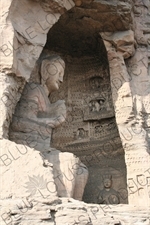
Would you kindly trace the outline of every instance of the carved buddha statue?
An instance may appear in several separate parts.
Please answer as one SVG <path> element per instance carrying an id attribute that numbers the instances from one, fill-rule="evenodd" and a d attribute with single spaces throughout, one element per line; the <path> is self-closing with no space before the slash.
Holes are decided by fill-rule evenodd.
<path id="1" fill-rule="evenodd" d="M 58 126 L 65 121 L 66 117 L 66 108 L 64 100 L 59 100 L 55 103 L 51 104 L 48 97 L 51 93 L 58 90 L 63 80 L 65 64 L 63 60 L 58 56 L 51 56 L 51 57 L 44 59 L 41 64 L 40 70 L 41 80 L 41 84 L 31 82 L 27 83 L 22 94 L 22 96 L 16 108 L 10 127 L 9 138 L 13 141 L 19 144 L 23 144 L 40 151 L 46 166 L 49 163 L 53 164 L 53 170 L 55 182 L 57 189 L 58 196 L 65 197 L 73 197 L 76 199 L 81 200 L 88 177 L 88 171 L 86 167 L 80 161 L 80 160 L 70 153 L 62 153 L 58 150 L 50 148 L 52 129 Z M 71 181 L 66 178 L 71 176 L 75 177 Z M 69 157 L 69 160 L 66 158 Z"/>
<path id="2" fill-rule="evenodd" d="M 119 194 L 117 191 L 112 188 L 112 177 L 110 176 L 105 176 L 103 179 L 104 189 L 99 192 L 98 201 L 97 203 L 100 204 L 118 204 L 120 203 Z"/>
<path id="3" fill-rule="evenodd" d="M 51 135 L 52 129 L 58 126 L 65 121 L 66 115 L 66 109 L 64 100 L 59 100 L 55 103 L 51 104 L 48 97 L 51 93 L 58 90 L 63 80 L 65 65 L 65 63 L 60 56 L 54 55 L 47 58 L 42 61 L 40 70 L 41 80 L 41 84 L 30 82 L 26 84 L 24 89 L 20 100 L 17 105 L 10 127 L 10 132 L 9 134 L 10 140 L 14 141 L 19 144 L 24 144 L 34 148 L 41 151 L 46 151 L 50 146 Z"/>

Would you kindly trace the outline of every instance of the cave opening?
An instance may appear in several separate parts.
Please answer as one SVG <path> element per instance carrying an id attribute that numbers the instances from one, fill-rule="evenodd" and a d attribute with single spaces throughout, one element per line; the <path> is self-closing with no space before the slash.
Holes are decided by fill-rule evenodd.
<path id="1" fill-rule="evenodd" d="M 65 100 L 67 111 L 67 117 L 65 122 L 55 129 L 50 128 L 50 133 L 46 134 L 47 139 L 43 139 L 43 135 L 37 135 L 38 130 L 32 131 L 33 137 L 30 137 L 29 127 L 33 125 L 22 119 L 19 127 L 18 116 L 14 123 L 14 127 L 12 124 L 9 134 L 9 138 L 17 143 L 24 143 L 38 150 L 51 147 L 59 150 L 62 152 L 70 152 L 76 155 L 88 169 L 89 173 L 89 177 L 84 191 L 83 200 L 88 203 L 111 204 L 126 204 L 128 201 L 126 178 L 126 167 L 124 153 L 115 118 L 115 114 L 113 105 L 110 78 L 109 63 L 104 42 L 99 33 L 101 29 L 100 24 L 90 18 L 89 9 L 75 7 L 60 17 L 59 21 L 51 28 L 47 36 L 47 41 L 42 53 L 38 60 L 36 65 L 31 75 L 31 91 L 41 87 L 40 72 L 40 67 L 42 59 L 54 53 L 60 55 L 64 60 L 66 65 L 64 79 L 58 91 L 51 93 L 49 99 L 51 104 L 61 100 Z M 16 113 L 21 113 L 26 119 L 26 112 L 23 107 L 32 109 L 35 103 L 33 100 L 27 105 L 26 98 L 28 94 L 25 89 L 24 95 L 25 99 L 19 103 L 20 110 L 16 107 Z M 101 195 L 106 195 L 106 189 L 110 191 L 107 194 L 105 201 Z M 35 138 L 36 143 L 29 140 Z M 27 128 L 26 135 L 24 129 Z M 78 171 L 79 175 L 83 172 Z M 109 186 L 107 189 L 105 186 Z M 52 139 L 51 137 L 52 130 Z"/>
<path id="2" fill-rule="evenodd" d="M 99 33 L 100 29 L 93 20 L 89 25 L 89 18 L 80 14 L 76 6 L 75 8 L 62 15 L 59 20 L 49 31 L 46 46 L 45 44 L 44 52 L 56 52 L 64 58 L 66 65 L 64 80 L 58 92 L 54 92 L 50 97 L 50 102 L 54 102 L 58 100 L 65 100 L 67 108 L 67 120 L 59 127 L 54 129 L 51 142 L 51 147 L 61 150 L 63 152 L 71 152 L 80 158 L 81 162 L 87 166 L 89 171 L 89 178 L 84 193 L 83 200 L 88 203 L 98 203 L 98 196 L 100 191 L 104 191 L 104 180 L 108 178 L 112 180 L 112 184 L 111 188 L 112 192 L 108 201 L 111 204 L 116 204 L 120 203 L 125 204 L 128 202 L 127 196 L 126 173 L 126 168 L 123 150 L 116 123 L 112 99 L 108 58 L 104 43 Z M 117 192 L 117 196 L 119 200 L 116 200 L 113 190 Z"/>

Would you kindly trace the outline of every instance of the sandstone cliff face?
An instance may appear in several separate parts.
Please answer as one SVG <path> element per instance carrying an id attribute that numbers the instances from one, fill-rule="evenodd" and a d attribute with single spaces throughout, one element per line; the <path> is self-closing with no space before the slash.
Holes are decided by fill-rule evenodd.
<path id="1" fill-rule="evenodd" d="M 150 2 L 148 1 L 98 1 L 77 0 L 73 1 L 40 1 L 26 0 L 20 1 L 15 0 L 11 1 L 2 2 L 1 43 L 1 110 L 0 134 L 1 136 L 1 169 L 2 193 L 1 199 L 2 212 L 0 218 L 2 224 L 29 224 L 30 222 L 42 224 L 48 223 L 53 224 L 118 224 L 149 224 L 150 186 L 150 152 L 149 121 L 150 109 L 149 98 L 150 82 L 149 78 L 150 74 L 150 29 L 149 25 L 150 17 Z M 86 21 L 89 28 L 94 27 L 102 38 L 107 51 L 109 65 L 112 95 L 116 121 L 125 154 L 125 160 L 127 171 L 127 181 L 129 205 L 134 205 L 138 206 L 137 208 L 129 206 L 120 205 L 116 206 L 102 205 L 90 205 L 70 199 L 59 199 L 58 189 L 54 180 L 54 175 L 53 165 L 43 161 L 38 152 L 26 146 L 18 145 L 7 140 L 10 122 L 17 103 L 19 101 L 25 82 L 29 80 L 35 65 L 46 43 L 48 30 L 59 20 L 61 15 L 72 8 L 76 16 Z M 74 189 L 75 185 L 73 180 L 70 192 L 78 196 L 78 188 Z M 75 164 L 76 160 L 72 154 L 72 157 Z M 31 196 L 31 191 L 35 192 Z M 80 186 L 80 178 L 78 181 Z"/>
<path id="2" fill-rule="evenodd" d="M 56 225 L 54 224 L 63 225 L 71 225 L 75 224 L 88 225 L 86 224 L 93 225 L 101 225 L 105 224 L 114 225 L 124 225 L 140 224 L 149 225 L 149 210 L 142 210 L 142 208 L 135 208 L 130 206 L 124 205 L 114 206 L 91 204 L 86 204 L 82 202 L 77 201 L 73 199 L 62 198 L 58 199 L 54 198 L 50 200 L 42 200 L 44 201 L 39 200 L 37 201 L 33 199 L 26 199 L 6 200 L 0 202 L 1 206 L 1 215 L 0 220 L 2 225 L 7 223 L 12 224 L 27 224 L 31 223 L 38 224 L 49 224 Z"/>
<path id="3" fill-rule="evenodd" d="M 15 87 L 12 91 L 12 96 L 8 98 L 6 94 L 4 94 L 6 91 L 6 82 L 7 84 L 7 89 L 11 87 L 16 78 L 13 79 L 13 76 L 6 78 L 9 74 L 15 74 L 20 77 L 25 78 L 25 80 L 28 80 L 33 69 L 36 61 L 40 55 L 45 44 L 48 31 L 58 20 L 61 14 L 59 9 L 56 13 L 51 7 L 48 11 L 48 6 L 47 6 L 39 1 L 26 1 L 22 2 L 18 1 L 8 1 L 2 4 L 2 19 L 1 42 L 1 73 L 4 77 L 8 81 L 2 81 L 4 84 L 2 92 L 2 96 L 5 100 L 2 101 L 1 107 L 2 107 L 1 111 L 5 117 L 5 121 L 1 121 L 1 137 L 7 137 L 8 131 L 9 122 L 14 109 L 13 107 L 12 111 L 9 117 L 8 112 L 9 108 L 5 105 L 12 105 L 6 102 L 14 102 L 11 107 L 15 106 L 20 96 L 18 95 L 19 89 L 23 87 L 25 83 L 19 85 L 16 83 Z M 68 10 L 75 5 L 72 1 L 63 1 L 59 7 L 63 9 L 61 13 L 63 13 L 66 9 Z M 53 5 L 57 4 L 54 0 Z M 44 7 L 47 8 L 46 12 Z M 36 18 L 38 14 L 39 18 Z M 11 79 L 11 81 L 8 80 Z"/>

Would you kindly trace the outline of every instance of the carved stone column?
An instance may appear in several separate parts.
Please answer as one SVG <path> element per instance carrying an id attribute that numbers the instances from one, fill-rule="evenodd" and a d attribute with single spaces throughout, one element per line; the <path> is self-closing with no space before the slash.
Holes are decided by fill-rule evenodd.
<path id="1" fill-rule="evenodd" d="M 146 206 L 150 205 L 150 154 L 148 144 L 148 134 L 146 130 L 149 122 L 147 113 L 149 113 L 149 93 L 148 86 L 149 84 L 148 63 L 146 59 L 145 54 L 142 50 L 138 49 L 134 49 L 135 44 L 134 40 L 134 36 L 132 31 L 126 31 L 124 32 L 118 32 L 111 34 L 101 34 L 105 44 L 108 54 L 111 81 L 112 95 L 117 123 L 120 135 L 125 153 L 125 158 L 127 169 L 127 176 L 128 194 L 129 204 L 141 206 Z M 145 60 L 141 61 L 145 56 Z"/>

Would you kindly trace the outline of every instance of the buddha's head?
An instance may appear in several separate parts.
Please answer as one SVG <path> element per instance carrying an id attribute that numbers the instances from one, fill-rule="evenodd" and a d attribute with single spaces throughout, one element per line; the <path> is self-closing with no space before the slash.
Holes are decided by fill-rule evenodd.
<path id="1" fill-rule="evenodd" d="M 51 93 L 58 90 L 60 86 L 63 81 L 64 72 L 65 68 L 65 63 L 63 59 L 59 56 L 58 55 L 54 55 L 52 56 L 47 58 L 42 61 L 41 68 L 41 83 L 46 85 L 49 92 L 50 93 Z"/>
<path id="2" fill-rule="evenodd" d="M 106 188 L 110 188 L 112 184 L 112 180 L 107 178 L 108 179 L 104 179 L 103 184 L 104 182 L 104 187 Z"/>

